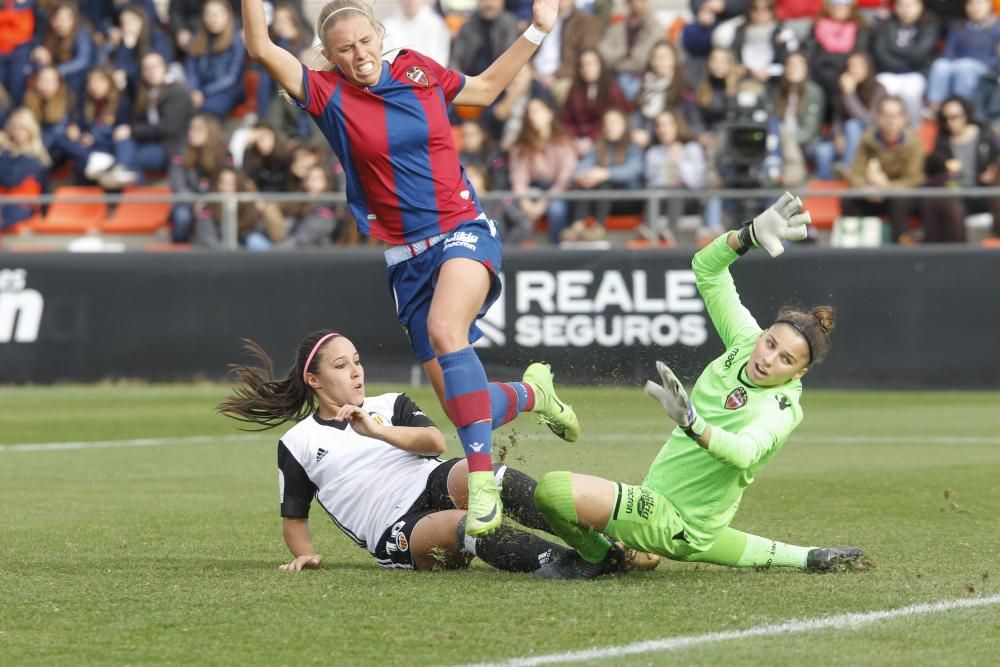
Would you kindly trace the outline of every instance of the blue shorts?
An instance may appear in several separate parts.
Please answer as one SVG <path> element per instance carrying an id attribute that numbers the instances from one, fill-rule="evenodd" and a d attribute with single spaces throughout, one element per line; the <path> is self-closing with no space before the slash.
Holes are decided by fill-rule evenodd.
<path id="1" fill-rule="evenodd" d="M 490 271 L 491 286 L 486 299 L 477 315 L 477 319 L 483 316 L 501 293 L 500 273 L 502 262 L 502 244 L 494 223 L 484 216 L 460 225 L 448 233 L 432 239 L 433 245 L 403 261 L 390 265 L 386 271 L 396 305 L 398 319 L 406 331 L 417 359 L 420 364 L 435 358 L 428 336 L 427 320 L 439 270 L 446 261 L 456 258 L 468 258 L 478 261 Z M 469 330 L 470 345 L 483 335 L 474 321 Z M 421 243 L 409 246 L 398 246 L 388 250 L 386 255 L 406 248 L 420 247 Z"/>

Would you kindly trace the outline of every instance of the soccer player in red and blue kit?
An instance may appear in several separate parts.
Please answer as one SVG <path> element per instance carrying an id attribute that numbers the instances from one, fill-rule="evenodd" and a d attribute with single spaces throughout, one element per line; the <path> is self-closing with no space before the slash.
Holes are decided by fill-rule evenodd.
<path id="1" fill-rule="evenodd" d="M 448 104 L 489 106 L 534 53 L 558 15 L 558 0 L 534 0 L 532 26 L 480 76 L 465 77 L 414 51 L 402 50 L 391 63 L 382 59 L 381 30 L 366 0 L 335 0 L 324 7 L 316 23 L 324 57 L 333 67 L 328 71 L 311 70 L 268 38 L 262 0 L 242 1 L 245 41 L 250 56 L 262 65 L 297 104 L 313 116 L 347 172 L 347 200 L 361 232 L 391 244 L 385 254 L 398 316 L 408 333 L 414 350 L 456 428 L 469 464 L 469 498 L 465 529 L 473 537 L 492 533 L 501 523 L 502 506 L 492 471 L 492 429 L 523 411 L 537 412 L 556 434 L 573 442 L 580 434 L 576 415 L 553 393 L 551 372 L 546 364 L 531 364 L 520 383 L 488 383 L 482 364 L 470 344 L 481 335 L 475 323 L 500 294 L 501 243 L 493 222 L 487 218 L 460 165 L 447 116 Z"/>

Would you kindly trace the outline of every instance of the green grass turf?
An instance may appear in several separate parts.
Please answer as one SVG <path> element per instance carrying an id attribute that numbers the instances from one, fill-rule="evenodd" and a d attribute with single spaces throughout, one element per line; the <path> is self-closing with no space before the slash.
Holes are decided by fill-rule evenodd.
<path id="1" fill-rule="evenodd" d="M 866 547 L 875 566 L 868 571 L 819 576 L 784 570 L 754 571 L 664 562 L 655 572 L 589 582 L 539 582 L 529 576 L 504 574 L 477 562 L 468 571 L 425 573 L 380 570 L 366 552 L 354 546 L 317 510 L 312 525 L 318 548 L 327 558 L 325 569 L 296 575 L 276 570 L 286 558 L 277 511 L 274 433 L 243 441 L 58 451 L 0 451 L 0 665 L 160 664 L 450 664 L 517 657 L 758 626 L 794 619 L 894 608 L 920 602 L 997 595 L 1000 557 L 1000 395 L 983 393 L 852 393 L 806 391 L 804 424 L 747 493 L 733 526 L 782 540 L 807 544 L 854 544 Z M 861 627 L 719 643 L 603 661 L 599 664 L 924 664 L 1000 664 L 1000 606 L 993 606 L 891 620 Z M 232 423 L 211 414 L 224 386 L 114 386 L 0 389 L 0 445 L 237 433 Z M 574 446 L 558 441 L 526 416 L 500 432 L 496 447 L 507 445 L 506 461 L 532 474 L 564 468 L 638 482 L 664 439 L 667 419 L 639 389 L 579 388 L 561 392 L 580 412 L 585 436 Z M 410 392 L 432 417 L 445 424 L 428 389 Z M 461 455 L 451 437 L 449 454 Z"/>

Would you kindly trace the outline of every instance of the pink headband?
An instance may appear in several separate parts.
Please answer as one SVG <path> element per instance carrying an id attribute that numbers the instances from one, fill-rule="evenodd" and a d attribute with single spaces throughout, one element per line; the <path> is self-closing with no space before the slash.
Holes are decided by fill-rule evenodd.
<path id="1" fill-rule="evenodd" d="M 322 345 L 329 339 L 333 337 L 340 336 L 339 332 L 332 332 L 320 338 L 314 346 L 307 358 L 303 372 L 303 380 L 306 385 L 308 385 L 307 374 L 314 357 Z"/>

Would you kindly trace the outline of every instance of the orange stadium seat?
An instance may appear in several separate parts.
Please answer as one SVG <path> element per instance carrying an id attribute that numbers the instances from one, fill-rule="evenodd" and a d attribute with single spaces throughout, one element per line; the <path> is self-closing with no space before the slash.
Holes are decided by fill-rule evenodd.
<path id="1" fill-rule="evenodd" d="M 124 191 L 123 198 L 117 206 L 111 218 L 103 221 L 100 228 L 103 233 L 116 234 L 151 234 L 168 225 L 171 207 L 169 200 L 157 201 L 136 201 L 139 197 L 158 194 L 169 195 L 171 191 L 168 186 L 133 186 Z"/>
<path id="2" fill-rule="evenodd" d="M 96 186 L 61 186 L 54 191 L 55 198 L 43 219 L 32 224 L 30 228 L 32 232 L 40 234 L 85 234 L 97 229 L 107 215 L 107 206 L 104 201 L 86 202 L 76 202 L 64 201 L 68 198 L 83 196 L 105 195 L 101 188 Z"/>
<path id="3" fill-rule="evenodd" d="M 456 36 L 462 27 L 468 20 L 468 16 L 458 13 L 446 14 L 444 20 L 449 31 L 453 38 Z"/>
<path id="4" fill-rule="evenodd" d="M 803 207 L 810 213 L 813 225 L 819 229 L 831 229 L 836 219 L 842 215 L 842 201 L 840 197 L 834 196 L 809 196 L 803 198 Z M 807 184 L 807 190 L 828 190 L 832 191 L 848 189 L 847 181 L 826 181 L 816 180 Z"/>
<path id="5" fill-rule="evenodd" d="M 928 154 L 934 150 L 935 143 L 937 138 L 938 128 L 937 122 L 932 120 L 925 120 L 918 129 L 918 135 L 924 147 L 925 153 Z"/>
<path id="6" fill-rule="evenodd" d="M 985 248 L 1000 249 L 1000 237 L 992 237 L 981 240 L 981 246 Z"/>
<path id="7" fill-rule="evenodd" d="M 255 69 L 248 69 L 244 74 L 244 82 L 246 94 L 244 101 L 233 109 L 229 115 L 232 118 L 241 118 L 247 114 L 253 112 L 257 112 L 261 115 L 265 115 L 267 110 L 261 111 L 257 109 L 257 91 L 259 86 L 260 76 L 259 72 Z"/>

